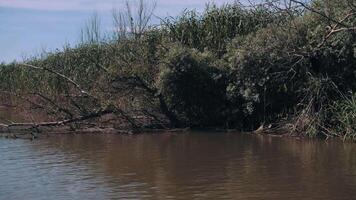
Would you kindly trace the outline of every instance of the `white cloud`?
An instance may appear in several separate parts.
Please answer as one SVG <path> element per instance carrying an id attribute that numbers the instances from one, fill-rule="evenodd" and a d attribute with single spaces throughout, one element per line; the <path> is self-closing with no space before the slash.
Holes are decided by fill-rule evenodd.
<path id="1" fill-rule="evenodd" d="M 125 0 L 0 0 L 0 7 L 23 8 L 27 9 L 46 10 L 56 11 L 65 10 L 110 10 L 114 7 L 123 7 Z M 190 7 L 197 6 L 201 6 L 208 2 L 210 2 L 213 0 L 156 0 L 158 7 L 168 7 L 180 9 L 186 6 Z M 227 2 L 230 0 L 217 0 L 214 2 L 220 3 Z M 129 0 L 129 2 L 135 2 L 135 0 Z"/>
<path id="2" fill-rule="evenodd" d="M 103 1 L 97 0 L 1 0 L 0 3 L 0 7 L 23 8 L 27 9 L 44 10 L 58 11 L 63 10 L 94 10 L 92 9 L 99 10 L 106 10 L 110 9 L 118 3 L 122 4 L 122 0 L 101 0 Z"/>

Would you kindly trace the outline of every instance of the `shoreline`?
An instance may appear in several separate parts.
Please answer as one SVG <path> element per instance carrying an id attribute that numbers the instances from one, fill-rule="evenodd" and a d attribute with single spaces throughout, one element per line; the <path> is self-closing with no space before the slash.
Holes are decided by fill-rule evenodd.
<path id="1" fill-rule="evenodd" d="M 37 139 L 41 139 L 49 137 L 52 135 L 77 135 L 100 134 L 107 135 L 105 134 L 130 135 L 155 134 L 180 134 L 199 133 L 203 132 L 208 133 L 231 134 L 257 135 L 282 138 L 286 137 L 302 139 L 311 139 L 306 137 L 291 134 L 287 132 L 283 133 L 272 133 L 272 129 L 268 129 L 252 131 L 243 131 L 236 129 L 209 128 L 187 128 L 163 129 L 148 129 L 150 128 L 134 130 L 129 130 L 110 128 L 90 128 L 75 130 L 55 130 L 51 131 L 49 130 L 37 132 L 26 131 L 22 131 L 17 132 L 13 131 L 0 131 L 0 138 L 13 139 L 28 139 L 32 140 Z M 313 138 L 319 140 L 323 138 Z"/>

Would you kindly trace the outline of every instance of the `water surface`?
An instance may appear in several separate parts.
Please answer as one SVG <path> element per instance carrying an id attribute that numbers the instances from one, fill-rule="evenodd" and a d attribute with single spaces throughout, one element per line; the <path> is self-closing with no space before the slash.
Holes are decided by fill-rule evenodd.
<path id="1" fill-rule="evenodd" d="M 124 135 L 59 135 L 33 141 L 0 139 L 0 200 L 15 199 L 37 200 L 58 199 L 200 199 L 269 199 L 273 200 L 326 199 L 356 199 L 356 145 L 334 141 L 301 140 L 286 138 L 277 138 L 236 134 L 200 133 L 188 133 L 190 134 Z"/>

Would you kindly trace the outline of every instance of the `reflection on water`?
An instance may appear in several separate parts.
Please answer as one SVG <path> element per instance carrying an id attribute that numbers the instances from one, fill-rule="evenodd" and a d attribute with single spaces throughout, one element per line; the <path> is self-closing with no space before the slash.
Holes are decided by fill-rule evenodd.
<path id="1" fill-rule="evenodd" d="M 0 199 L 187 199 L 331 199 L 356 199 L 356 145 L 332 141 L 327 142 L 265 137 L 235 134 L 215 134 L 191 133 L 183 134 L 138 135 L 134 136 L 122 135 L 77 135 L 53 136 L 49 138 L 32 141 L 0 139 Z"/>

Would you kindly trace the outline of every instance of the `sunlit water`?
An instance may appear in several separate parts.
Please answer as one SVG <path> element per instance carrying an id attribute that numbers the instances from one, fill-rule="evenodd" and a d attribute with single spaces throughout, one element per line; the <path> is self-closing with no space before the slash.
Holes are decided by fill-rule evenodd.
<path id="1" fill-rule="evenodd" d="M 21 199 L 31 200 L 66 199 L 210 199 L 278 199 L 282 200 L 319 199 L 356 199 L 356 145 L 334 141 L 315 141 L 233 134 L 209 133 L 191 133 L 187 134 L 147 134 L 130 136 L 126 135 L 59 135 L 33 141 L 0 139 L 0 200 Z"/>

